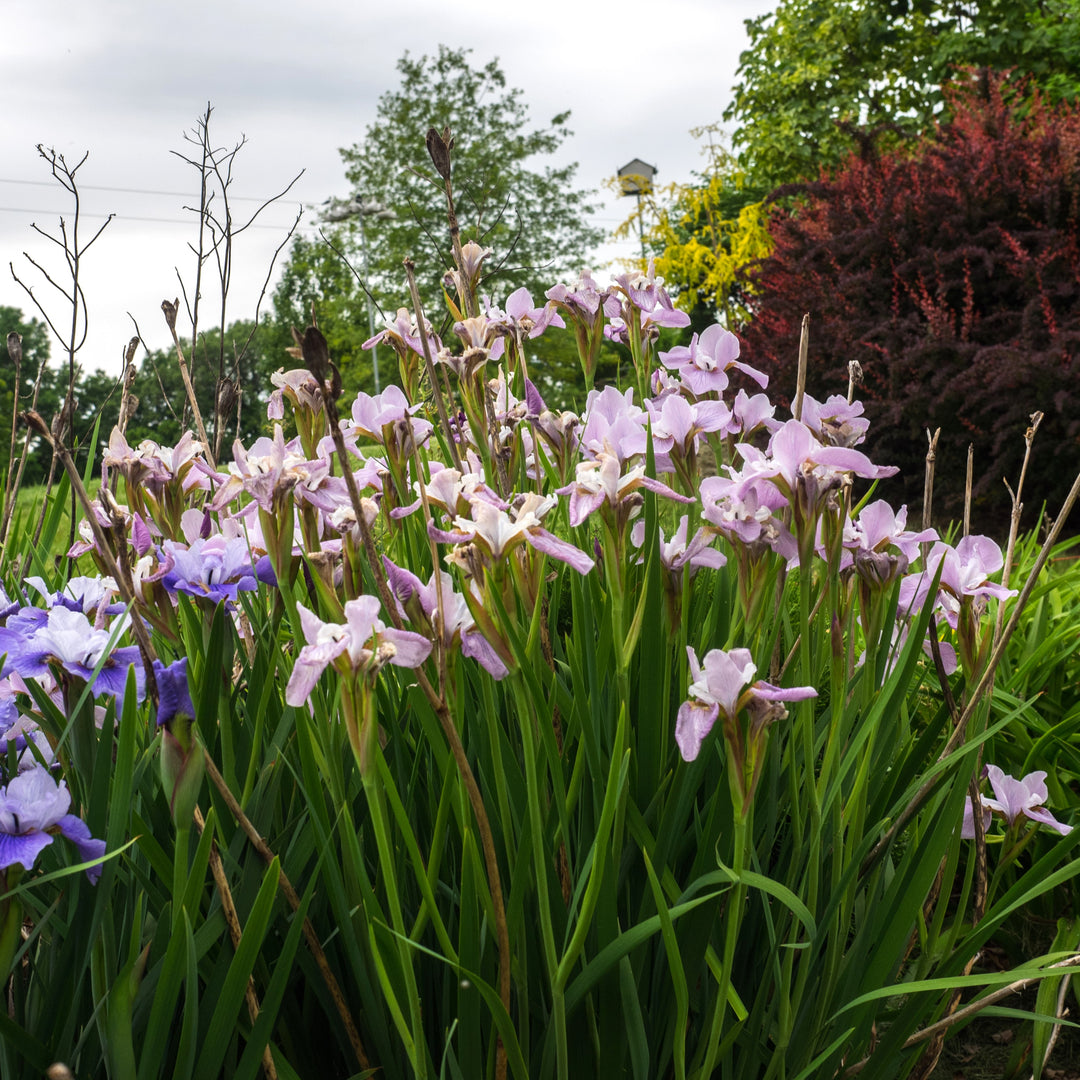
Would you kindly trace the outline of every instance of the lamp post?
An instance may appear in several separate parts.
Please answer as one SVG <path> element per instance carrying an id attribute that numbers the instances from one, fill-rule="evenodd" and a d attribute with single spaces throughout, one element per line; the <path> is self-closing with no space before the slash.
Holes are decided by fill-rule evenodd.
<path id="1" fill-rule="evenodd" d="M 641 203 L 642 195 L 651 193 L 653 176 L 658 172 L 657 168 L 639 159 L 634 159 L 618 170 L 617 175 L 620 187 L 620 194 L 624 196 L 633 195 L 637 197 L 638 207 L 639 231 L 642 258 L 647 264 L 644 236 L 643 216 Z"/>
<path id="2" fill-rule="evenodd" d="M 328 209 L 324 210 L 322 216 L 325 221 L 337 223 L 353 218 L 358 219 L 360 228 L 361 250 L 365 283 L 364 288 L 368 313 L 370 337 L 374 338 L 376 334 L 374 306 L 370 290 L 366 284 L 370 279 L 369 253 L 364 218 L 371 217 L 375 220 L 392 220 L 396 218 L 395 212 L 385 205 L 373 200 L 365 201 L 357 194 L 347 201 L 327 200 Z M 376 395 L 380 393 L 380 384 L 377 345 L 372 345 L 374 387 Z"/>

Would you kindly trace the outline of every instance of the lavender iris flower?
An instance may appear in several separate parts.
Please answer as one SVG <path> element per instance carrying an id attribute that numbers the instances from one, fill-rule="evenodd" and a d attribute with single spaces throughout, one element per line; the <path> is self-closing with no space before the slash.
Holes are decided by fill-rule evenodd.
<path id="1" fill-rule="evenodd" d="M 1019 780 L 1005 773 L 997 765 L 986 765 L 985 772 L 994 794 L 994 798 L 981 798 L 984 826 L 988 825 L 992 812 L 996 811 L 1002 814 L 1011 828 L 1021 815 L 1040 824 L 1044 824 L 1064 835 L 1071 833 L 1071 827 L 1060 822 L 1043 805 L 1048 797 L 1045 779 L 1046 771 L 1033 772 Z M 965 838 L 974 838 L 974 812 L 970 797 L 966 801 L 961 835 Z"/>
<path id="2" fill-rule="evenodd" d="M 32 868 L 39 854 L 52 843 L 54 835 L 58 833 L 74 844 L 82 860 L 87 861 L 100 858 L 105 853 L 105 842 L 92 837 L 85 823 L 79 818 L 68 813 L 71 797 L 64 781 L 57 782 L 43 766 L 37 766 L 18 775 L 4 788 L 0 788 L 0 870 L 18 864 L 27 869 Z M 87 869 L 87 877 L 96 884 L 102 871 L 98 865 Z"/>
<path id="3" fill-rule="evenodd" d="M 818 692 L 812 687 L 780 688 L 760 680 L 753 681 L 757 668 L 748 649 L 710 650 L 701 665 L 692 647 L 687 648 L 692 679 L 689 689 L 689 699 L 680 707 L 676 724 L 675 737 L 684 761 L 694 761 L 698 755 L 704 740 L 720 717 L 724 720 L 726 737 L 734 726 L 737 715 L 744 708 L 760 714 L 759 725 L 787 714 L 780 703 L 816 697 Z"/>
<path id="4" fill-rule="evenodd" d="M 447 649 L 453 648 L 456 638 L 459 642 L 462 654 L 476 660 L 497 680 L 503 679 L 509 671 L 497 653 L 477 627 L 464 595 L 454 591 L 452 577 L 445 571 L 439 571 L 444 622 L 443 629 L 443 642 Z M 388 582 L 393 593 L 400 613 L 433 637 L 440 592 L 434 573 L 425 586 L 416 575 L 403 568 L 397 566 L 384 556 L 383 560 Z"/>
<path id="5" fill-rule="evenodd" d="M 223 600 L 235 602 L 240 590 L 250 591 L 258 588 L 250 550 L 247 541 L 240 536 L 230 540 L 219 534 L 206 539 L 197 539 L 188 547 L 166 539 L 163 545 L 166 557 L 172 559 L 172 569 L 161 579 L 168 592 L 183 592 L 200 599 L 206 598 L 215 604 Z"/>
<path id="6" fill-rule="evenodd" d="M 325 623 L 302 605 L 297 609 L 307 644 L 300 650 L 286 689 L 285 699 L 288 704 L 298 706 L 306 702 L 323 670 L 331 663 L 345 674 L 354 675 L 364 670 L 375 671 L 385 663 L 414 668 L 422 664 L 431 651 L 431 642 L 418 634 L 386 627 L 378 617 L 380 601 L 372 595 L 363 595 L 344 604 L 345 624 Z"/>
<path id="7" fill-rule="evenodd" d="M 153 665 L 159 698 L 157 718 L 158 727 L 168 724 L 178 717 L 195 718 L 195 709 L 190 694 L 187 675 L 188 658 L 184 657 L 166 666 L 159 660 L 154 660 Z"/>
<path id="8" fill-rule="evenodd" d="M 115 623 L 111 631 L 93 626 L 85 614 L 59 606 L 50 609 L 44 622 L 36 620 L 26 625 L 35 627 L 29 635 L 21 628 L 13 630 L 11 618 L 0 646 L 9 655 L 6 670 L 14 670 L 25 678 L 39 679 L 48 672 L 51 663 L 71 674 L 91 683 L 94 695 L 109 694 L 122 698 L 126 683 L 128 666 L 135 665 L 138 701 L 143 699 L 145 678 L 137 646 L 114 647 L 109 651 L 110 642 L 117 636 Z M 95 679 L 94 672 L 104 657 L 104 662 Z"/>
<path id="9" fill-rule="evenodd" d="M 745 363 L 738 362 L 740 344 L 736 335 L 716 323 L 699 334 L 694 334 L 689 346 L 679 346 L 658 355 L 665 367 L 677 371 L 681 381 L 695 397 L 700 398 L 711 392 L 721 393 L 727 388 L 729 380 L 728 371 L 734 369 L 743 372 L 764 388 L 768 383 L 768 376 Z"/>
<path id="10" fill-rule="evenodd" d="M 472 543 L 485 551 L 489 565 L 499 561 L 508 552 L 522 542 L 527 543 L 540 552 L 565 563 L 582 574 L 588 574 L 595 566 L 594 560 L 574 545 L 557 537 L 542 527 L 542 518 L 558 503 L 554 497 L 543 498 L 533 493 L 524 496 L 513 517 L 505 511 L 479 498 L 472 498 L 470 505 L 471 519 L 458 515 L 454 521 L 456 532 L 443 532 L 432 527 L 431 533 L 437 540 L 459 544 Z"/>

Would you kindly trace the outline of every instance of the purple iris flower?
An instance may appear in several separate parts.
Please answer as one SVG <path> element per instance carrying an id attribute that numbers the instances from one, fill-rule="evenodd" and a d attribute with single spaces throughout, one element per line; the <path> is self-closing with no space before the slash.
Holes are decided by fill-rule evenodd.
<path id="1" fill-rule="evenodd" d="M 223 600 L 235 603 L 239 590 L 251 591 L 258 588 L 250 550 L 246 540 L 240 536 L 229 540 L 220 534 L 204 539 L 196 539 L 188 548 L 171 540 L 164 541 L 163 548 L 167 559 L 172 559 L 172 569 L 161 579 L 168 592 L 183 592 L 200 599 L 207 599 L 216 604 Z"/>
<path id="2" fill-rule="evenodd" d="M 411 406 L 401 389 L 395 385 L 390 385 L 379 395 L 373 396 L 360 392 L 354 400 L 351 413 L 353 425 L 349 433 L 354 441 L 361 438 L 373 441 L 386 446 L 389 451 L 399 446 L 406 447 L 405 452 L 410 454 L 412 441 L 421 446 L 432 432 L 432 424 L 426 420 L 413 417 L 421 409 L 421 405 Z"/>
<path id="3" fill-rule="evenodd" d="M 208 509 L 219 511 L 235 499 L 242 490 L 247 492 L 262 510 L 272 513 L 287 506 L 292 489 L 299 483 L 309 481 L 313 473 L 326 472 L 330 466 L 323 460 L 308 462 L 296 439 L 285 444 L 281 424 L 274 424 L 274 438 L 263 436 L 256 439 L 249 451 L 238 438 L 233 445 L 234 462 L 229 465 L 229 475 L 214 474 L 219 487 Z"/>
<path id="4" fill-rule="evenodd" d="M 801 419 L 823 442 L 834 446 L 851 447 L 863 442 L 870 421 L 863 416 L 864 405 L 857 401 L 849 403 L 844 395 L 832 395 L 822 404 L 808 394 L 804 394 Z"/>
<path id="5" fill-rule="evenodd" d="M 282 420 L 284 416 L 284 397 L 287 396 L 294 408 L 303 408 L 315 413 L 322 413 L 324 406 L 322 390 L 318 382 L 307 368 L 286 370 L 279 370 L 271 375 L 271 382 L 276 388 L 271 395 L 267 411 L 268 420 Z"/>
<path id="6" fill-rule="evenodd" d="M 464 595 L 454 591 L 452 577 L 445 571 L 440 571 L 441 597 L 443 608 L 443 640 L 445 648 L 452 649 L 456 638 L 460 643 L 462 654 L 476 660 L 497 680 L 503 679 L 509 671 L 497 653 L 477 627 Z M 383 560 L 388 582 L 395 597 L 400 614 L 422 629 L 426 636 L 434 636 L 440 589 L 433 574 L 426 585 L 415 575 L 403 568 L 397 566 L 384 556 Z"/>
<path id="7" fill-rule="evenodd" d="M 387 321 L 384 329 L 368 340 L 362 343 L 361 348 L 370 349 L 384 342 L 390 345 L 400 357 L 410 352 L 423 357 L 423 344 L 418 331 L 415 317 L 405 308 L 399 308 L 394 322 Z M 427 337 L 432 356 L 436 355 L 442 347 L 438 336 L 433 333 L 430 322 L 425 320 Z"/>
<path id="8" fill-rule="evenodd" d="M 617 456 L 621 462 L 639 454 L 645 454 L 647 441 L 646 425 L 649 417 L 645 410 L 634 404 L 632 387 L 621 393 L 615 387 L 609 386 L 600 391 L 591 390 L 587 398 L 585 423 L 580 438 L 581 445 L 591 457 L 605 450 Z"/>
<path id="9" fill-rule="evenodd" d="M 569 495 L 569 523 L 575 527 L 581 524 L 593 513 L 608 504 L 619 526 L 625 525 L 640 509 L 643 499 L 640 488 L 673 500 L 685 503 L 693 502 L 691 498 L 681 495 L 663 483 L 646 476 L 644 465 L 635 466 L 623 473 L 620 459 L 615 454 L 602 451 L 594 459 L 578 462 L 574 482 L 556 490 L 558 494 Z"/>
<path id="10" fill-rule="evenodd" d="M 195 710 L 190 694 L 187 675 L 188 658 L 184 657 L 166 666 L 162 661 L 155 659 L 153 665 L 159 698 L 157 717 L 158 727 L 172 722 L 177 717 L 195 718 Z"/>
<path id="11" fill-rule="evenodd" d="M 347 621 L 343 624 L 325 623 L 302 605 L 297 608 L 307 644 L 300 650 L 286 689 L 285 699 L 288 704 L 298 706 L 306 702 L 323 670 L 331 663 L 344 674 L 351 676 L 364 671 L 373 672 L 386 663 L 414 668 L 423 663 L 431 651 L 431 641 L 418 634 L 386 627 L 378 617 L 380 606 L 378 597 L 364 595 L 346 603 L 343 610 Z"/>
<path id="12" fill-rule="evenodd" d="M 786 493 L 794 493 L 801 485 L 811 492 L 822 493 L 839 483 L 842 474 L 847 473 L 870 479 L 886 478 L 896 474 L 898 468 L 891 466 L 876 466 L 864 453 L 848 448 L 823 445 L 806 425 L 796 420 L 789 420 L 773 434 L 767 455 L 749 444 L 740 444 L 737 448 L 745 463 L 743 474 L 747 481 L 763 477 L 770 477 L 777 481 Z"/>
<path id="13" fill-rule="evenodd" d="M 672 450 L 678 455 L 686 455 L 696 448 L 701 434 L 727 430 L 732 420 L 732 413 L 724 403 L 717 401 L 706 401 L 691 403 L 678 394 L 668 394 L 660 400 L 659 407 L 653 402 L 646 402 L 652 418 L 653 438 L 658 447 Z"/>
<path id="14" fill-rule="evenodd" d="M 768 376 L 749 365 L 737 360 L 741 346 L 736 335 L 716 323 L 700 334 L 694 334 L 689 346 L 679 346 L 659 354 L 659 358 L 669 369 L 677 371 L 681 381 L 694 396 L 700 398 L 711 392 L 721 393 L 727 388 L 729 380 L 728 372 L 733 369 L 743 372 L 764 388 L 768 385 Z"/>
<path id="15" fill-rule="evenodd" d="M 114 615 L 124 612 L 125 604 L 112 602 L 118 590 L 111 578 L 78 576 L 71 578 L 60 591 L 51 591 L 43 579 L 37 575 L 25 578 L 25 583 L 33 588 L 44 598 L 47 609 L 59 605 L 74 611 L 84 612 L 92 618 L 99 609 L 103 609 L 105 614 Z"/>
<path id="16" fill-rule="evenodd" d="M 727 559 L 724 554 L 710 546 L 715 534 L 710 530 L 699 528 L 692 539 L 688 540 L 688 515 L 683 515 L 676 531 L 670 541 L 666 540 L 663 528 L 659 528 L 659 553 L 662 566 L 669 572 L 679 572 L 688 564 L 692 574 L 702 567 L 718 569 L 726 565 Z M 645 521 L 639 517 L 631 529 L 631 541 L 636 548 L 643 547 L 645 539 Z"/>
<path id="17" fill-rule="evenodd" d="M 1016 591 L 990 581 L 988 577 L 1002 569 L 1004 561 L 1000 547 L 991 538 L 980 535 L 970 535 L 961 539 L 954 549 L 942 541 L 935 543 L 926 559 L 926 568 L 922 573 L 905 578 L 900 587 L 899 610 L 905 613 L 920 610 L 926 599 L 934 576 L 941 565 L 941 573 L 937 602 L 943 609 L 950 625 L 956 629 L 961 605 L 966 601 L 981 611 L 988 597 L 1003 600 L 1016 595 Z"/>
<path id="18" fill-rule="evenodd" d="M 741 433 L 745 438 L 762 426 L 773 432 L 782 425 L 774 419 L 775 407 L 764 392 L 749 396 L 741 388 L 736 395 L 732 407 L 732 423 L 729 429 L 732 434 Z"/>
<path id="19" fill-rule="evenodd" d="M 643 330 L 651 326 L 675 328 L 689 326 L 690 320 L 689 315 L 675 308 L 667 292 L 663 287 L 664 279 L 656 275 L 654 263 L 651 259 L 646 272 L 633 271 L 614 277 L 615 286 L 603 305 L 608 317 L 626 324 L 639 320 Z M 618 336 L 619 328 L 613 325 L 611 337 Z M 621 301 L 617 293 L 623 294 Z"/>
<path id="20" fill-rule="evenodd" d="M 34 632 L 28 635 L 12 628 L 10 620 L 0 645 L 8 654 L 7 670 L 14 670 L 25 678 L 39 678 L 48 673 L 50 664 L 54 664 L 89 683 L 93 678 L 92 689 L 95 695 L 110 694 L 121 700 L 126 684 L 128 666 L 135 665 L 137 700 L 143 699 L 145 678 L 138 647 L 114 647 L 105 655 L 112 639 L 117 636 L 115 623 L 111 631 L 93 626 L 84 613 L 57 606 L 48 611 L 45 621 L 35 620 Z M 104 663 L 95 679 L 94 671 L 104 656 Z"/>
<path id="21" fill-rule="evenodd" d="M 684 761 L 694 761 L 698 755 L 703 742 L 718 719 L 722 718 L 729 743 L 736 741 L 732 732 L 738 712 L 749 708 L 759 727 L 787 714 L 781 703 L 816 697 L 818 692 L 812 687 L 780 688 L 760 680 L 753 681 L 757 668 L 748 649 L 738 648 L 728 651 L 713 649 L 706 656 L 701 665 L 692 647 L 687 647 L 692 681 L 689 690 L 689 699 L 680 707 L 676 724 L 675 737 Z"/>
<path id="22" fill-rule="evenodd" d="M 105 842 L 92 837 L 87 826 L 80 818 L 68 813 L 71 797 L 64 781 L 57 782 L 43 766 L 37 766 L 14 777 L 5 788 L 0 788 L 0 870 L 18 864 L 27 869 L 32 868 L 39 854 L 52 843 L 54 835 L 58 833 L 74 844 L 82 860 L 87 861 L 100 858 L 105 853 Z M 86 870 L 90 882 L 96 883 L 101 873 L 101 865 Z"/>
<path id="23" fill-rule="evenodd" d="M 433 527 L 429 530 L 434 538 L 440 541 L 461 544 L 471 543 L 485 552 L 487 561 L 491 565 L 499 561 L 511 550 L 524 541 L 540 552 L 565 563 L 582 574 L 588 574 L 595 566 L 593 559 L 569 542 L 560 539 L 542 527 L 542 518 L 559 503 L 553 496 L 543 497 L 530 492 L 515 506 L 513 518 L 508 512 L 477 497 L 470 501 L 470 518 L 459 515 L 454 520 L 455 532 L 444 532 Z"/>
<path id="24" fill-rule="evenodd" d="M 722 476 L 706 477 L 701 481 L 700 490 L 703 518 L 716 528 L 730 541 L 760 553 L 768 546 L 787 561 L 797 557 L 797 547 L 794 537 L 777 512 L 788 503 L 786 498 L 768 479 L 762 479 L 748 485 L 742 483 L 737 474 L 735 478 Z"/>
<path id="25" fill-rule="evenodd" d="M 986 765 L 985 772 L 994 794 L 994 798 L 984 798 L 980 796 L 984 818 L 984 827 L 988 825 L 993 811 L 1001 813 L 1011 827 L 1021 815 L 1040 824 L 1044 824 L 1065 835 L 1071 832 L 1071 827 L 1060 822 L 1043 805 L 1048 797 L 1045 781 L 1047 773 L 1043 771 L 1035 771 L 1018 780 L 994 765 Z M 974 838 L 974 813 L 970 797 L 966 801 L 961 835 L 965 838 Z"/>
<path id="26" fill-rule="evenodd" d="M 576 321 L 583 322 L 591 328 L 601 314 L 601 308 L 607 295 L 607 290 L 601 290 L 588 270 L 584 270 L 576 283 L 570 286 L 559 284 L 555 286 L 545 294 L 546 298 L 565 311 Z"/>

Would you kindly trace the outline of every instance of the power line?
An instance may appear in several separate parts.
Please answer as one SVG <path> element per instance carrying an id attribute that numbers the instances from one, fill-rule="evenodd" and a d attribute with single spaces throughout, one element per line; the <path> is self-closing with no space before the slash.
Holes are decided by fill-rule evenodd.
<path id="1" fill-rule="evenodd" d="M 124 222 L 161 223 L 166 224 L 183 225 L 189 227 L 195 222 L 196 218 L 182 219 L 131 215 L 118 213 L 112 215 L 113 221 Z M 10 207 L 0 207 L 0 213 L 6 212 L 41 215 L 55 215 L 64 216 L 64 212 L 54 209 Z M 277 225 L 269 223 L 255 222 L 248 227 L 279 230 L 287 227 L 288 222 Z M 80 210 L 80 219 L 107 219 L 110 215 L 101 213 L 92 213 Z"/>
<path id="2" fill-rule="evenodd" d="M 178 192 L 161 190 L 107 186 L 79 183 L 79 189 L 131 194 L 152 195 L 185 198 L 192 198 L 192 192 Z M 31 180 L 0 177 L 0 183 L 5 183 L 32 186 L 56 187 L 55 182 L 46 180 Z M 229 195 L 230 201 L 266 202 L 266 199 L 253 196 Z"/>

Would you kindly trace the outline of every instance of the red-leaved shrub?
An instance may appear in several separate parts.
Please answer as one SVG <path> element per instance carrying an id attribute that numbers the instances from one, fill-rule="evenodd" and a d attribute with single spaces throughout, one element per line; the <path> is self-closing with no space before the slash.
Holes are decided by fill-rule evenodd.
<path id="1" fill-rule="evenodd" d="M 905 152 L 876 157 L 870 142 L 831 177 L 777 192 L 797 196 L 787 208 L 775 210 L 771 224 L 775 253 L 748 270 L 755 290 L 753 319 L 742 335 L 744 358 L 770 372 L 777 393 L 794 391 L 801 317 L 811 313 L 809 390 L 817 396 L 846 391 L 849 359 L 859 360 L 867 379 L 860 393 L 873 420 L 869 444 L 874 459 L 900 465 L 908 502 L 920 503 L 927 429 L 941 427 L 934 506 L 957 516 L 962 505 L 967 444 L 975 443 L 975 516 L 987 528 L 1006 520 L 1009 503 L 1002 477 L 1016 484 L 1030 413 L 1044 411 L 1024 502 L 1036 507 L 1045 499 L 1056 510 L 1080 463 L 1080 106 L 1051 107 L 1003 78 L 982 74 L 951 93 L 949 121 Z"/>

